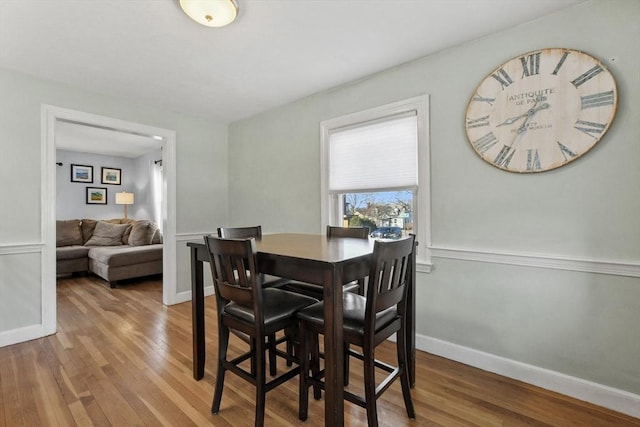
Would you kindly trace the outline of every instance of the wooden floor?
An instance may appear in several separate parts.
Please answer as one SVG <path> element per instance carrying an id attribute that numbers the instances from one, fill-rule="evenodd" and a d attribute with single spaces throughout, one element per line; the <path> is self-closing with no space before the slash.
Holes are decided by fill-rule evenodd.
<path id="1" fill-rule="evenodd" d="M 111 290 L 100 279 L 85 277 L 58 280 L 58 331 L 55 335 L 0 349 L 0 426 L 128 426 L 132 425 L 199 426 L 253 426 L 254 391 L 252 387 L 232 374 L 227 375 L 220 414 L 214 416 L 210 411 L 215 373 L 216 337 L 213 297 L 207 298 L 207 369 L 203 380 L 195 381 L 192 376 L 191 305 L 186 303 L 170 307 L 162 306 L 162 283 L 156 279 L 133 281 Z M 407 419 L 398 382 L 379 400 L 379 417 L 381 426 L 544 426 L 640 426 L 639 420 L 522 383 L 418 351 L 417 368 L 417 384 L 412 393 L 417 414 L 417 420 Z M 268 394 L 265 426 L 323 426 L 323 402 L 311 399 L 309 421 L 302 423 L 297 418 L 297 380 L 292 380 Z M 364 409 L 345 403 L 345 422 L 346 426 L 366 426 Z M 354 361 L 351 368 L 351 387 L 356 388 L 361 385 L 360 365 Z M 378 357 L 393 361 L 392 343 L 384 343 Z M 236 342 L 236 350 L 242 343 Z"/>

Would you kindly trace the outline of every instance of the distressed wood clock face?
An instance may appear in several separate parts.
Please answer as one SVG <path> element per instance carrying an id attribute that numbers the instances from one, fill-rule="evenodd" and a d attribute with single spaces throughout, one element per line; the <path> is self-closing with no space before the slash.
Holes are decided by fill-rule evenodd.
<path id="1" fill-rule="evenodd" d="M 472 147 L 481 158 L 494 166 L 511 172 L 526 173 L 542 172 L 560 167 L 578 158 L 590 150 L 604 135 L 610 127 L 616 112 L 618 96 L 614 78 L 600 61 L 580 51 L 557 48 L 549 48 L 524 54 L 508 61 L 493 71 L 480 83 L 467 106 L 465 123 L 466 133 Z"/>

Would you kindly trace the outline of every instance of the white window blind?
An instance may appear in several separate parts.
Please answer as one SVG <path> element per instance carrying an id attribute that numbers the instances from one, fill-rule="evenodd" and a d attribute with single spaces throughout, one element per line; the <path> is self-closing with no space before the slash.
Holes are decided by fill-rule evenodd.
<path id="1" fill-rule="evenodd" d="M 409 117 L 405 114 L 380 121 L 370 122 L 347 128 L 332 130 L 329 136 L 329 191 L 333 193 L 362 190 L 374 190 L 394 188 L 409 188 L 418 186 L 418 140 L 417 117 L 414 111 Z"/>

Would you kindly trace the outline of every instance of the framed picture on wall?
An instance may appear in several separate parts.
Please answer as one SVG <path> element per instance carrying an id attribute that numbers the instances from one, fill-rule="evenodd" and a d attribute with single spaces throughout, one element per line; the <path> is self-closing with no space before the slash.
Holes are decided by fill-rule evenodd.
<path id="1" fill-rule="evenodd" d="M 86 187 L 86 204 L 102 204 L 107 205 L 107 188 L 95 187 Z"/>
<path id="2" fill-rule="evenodd" d="M 102 167 L 102 177 L 101 184 L 121 185 L 121 169 L 117 168 Z"/>
<path id="3" fill-rule="evenodd" d="M 71 182 L 93 183 L 93 166 L 75 164 L 71 164 Z"/>

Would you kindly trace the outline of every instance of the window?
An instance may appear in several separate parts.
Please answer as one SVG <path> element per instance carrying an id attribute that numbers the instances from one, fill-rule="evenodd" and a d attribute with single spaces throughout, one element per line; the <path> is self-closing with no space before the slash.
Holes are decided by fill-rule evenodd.
<path id="1" fill-rule="evenodd" d="M 321 122 L 322 164 L 322 229 L 328 224 L 344 226 L 368 226 L 376 238 L 399 238 L 409 233 L 416 234 L 418 242 L 418 262 L 430 263 L 427 247 L 430 243 L 429 193 L 428 96 L 420 96 L 415 98 L 328 120 Z"/>

